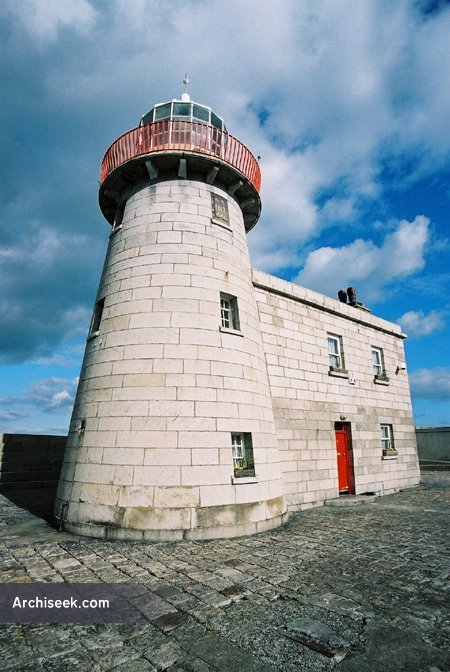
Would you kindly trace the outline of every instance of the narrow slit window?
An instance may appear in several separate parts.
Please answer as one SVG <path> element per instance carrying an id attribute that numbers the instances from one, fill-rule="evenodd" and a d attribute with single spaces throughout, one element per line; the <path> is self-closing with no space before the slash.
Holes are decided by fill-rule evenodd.
<path id="1" fill-rule="evenodd" d="M 122 204 L 117 207 L 114 219 L 112 231 L 115 231 L 122 227 L 123 215 L 124 217 L 125 204 Z"/>
<path id="2" fill-rule="evenodd" d="M 251 433 L 233 433 L 231 436 L 234 477 L 251 477 L 255 476 L 255 469 L 253 453 L 252 437 Z"/>
<path id="3" fill-rule="evenodd" d="M 104 298 L 96 302 L 93 315 L 89 332 L 89 336 L 98 333 L 100 326 L 104 308 L 105 300 Z"/>

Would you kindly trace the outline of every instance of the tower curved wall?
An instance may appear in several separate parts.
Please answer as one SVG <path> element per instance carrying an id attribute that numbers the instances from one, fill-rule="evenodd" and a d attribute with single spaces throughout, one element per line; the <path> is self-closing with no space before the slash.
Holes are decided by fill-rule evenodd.
<path id="1" fill-rule="evenodd" d="M 140 539 L 202 538 L 248 534 L 276 527 L 285 520 L 286 512 L 263 344 L 251 273 L 242 211 L 236 200 L 220 187 L 195 180 L 173 179 L 153 184 L 134 184 L 122 197 L 123 221 L 111 234 L 96 303 L 102 310 L 100 325 L 88 338 L 54 513 L 66 530 L 96 537 Z M 237 477 L 233 467 L 232 434 L 251 435 L 256 476 Z M 232 298 L 238 310 L 238 328 L 225 328 L 221 321 L 221 296 Z M 213 203 L 219 203 L 219 218 Z"/>

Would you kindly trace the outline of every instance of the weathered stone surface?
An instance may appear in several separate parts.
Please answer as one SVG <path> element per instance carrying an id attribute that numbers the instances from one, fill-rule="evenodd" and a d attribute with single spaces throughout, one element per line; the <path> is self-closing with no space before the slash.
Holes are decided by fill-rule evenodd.
<path id="1" fill-rule="evenodd" d="M 339 660 L 343 659 L 349 646 L 348 642 L 339 636 L 333 630 L 323 623 L 319 621 L 307 618 L 298 618 L 288 624 L 286 633 L 286 637 L 305 645 L 311 649 L 332 658 Z"/>
<path id="2" fill-rule="evenodd" d="M 450 658 L 448 653 L 429 644 L 418 638 L 416 633 L 407 631 L 393 625 L 374 623 L 368 626 L 365 632 L 366 642 L 363 652 L 351 659 L 345 660 L 339 668 L 343 672 L 372 672 L 376 669 L 385 672 L 397 672 L 401 670 L 410 670 L 420 672 L 443 672 L 449 669 Z"/>
<path id="3" fill-rule="evenodd" d="M 282 487 L 269 384 L 242 211 L 236 199 L 217 186 L 190 180 L 172 179 L 166 182 L 138 185 L 123 196 L 123 222 L 110 239 L 98 292 L 99 325 L 87 342 L 54 512 L 66 522 L 66 531 L 105 539 L 156 540 L 191 538 L 204 539 L 255 533 L 283 524 L 286 507 Z M 251 434 L 259 476 L 253 483 L 233 482 L 232 432 Z M 239 327 L 228 333 L 221 332 L 221 296 L 225 293 L 239 303 Z M 229 212 L 229 230 L 212 224 L 211 196 L 223 198 Z M 208 487 L 218 493 L 212 499 Z"/>
<path id="4" fill-rule="evenodd" d="M 376 495 L 345 495 L 340 497 L 327 500 L 323 503 L 328 506 L 356 506 L 370 504 L 376 501 Z"/>
<path id="5" fill-rule="evenodd" d="M 113 625 L 0 625 L 1 671 L 6 672 L 82 671 L 87 672 L 248 672 L 340 672 L 441 672 L 450 669 L 448 619 L 448 570 L 445 564 L 450 474 L 445 472 L 424 473 L 425 486 L 381 498 L 369 506 L 344 509 L 324 507 L 296 514 L 285 528 L 253 537 L 204 542 L 186 541 L 179 543 L 108 542 L 59 534 L 37 519 L 20 535 L 9 533 L 33 517 L 0 496 L 0 571 L 0 591 L 4 573 L 8 582 L 31 582 L 131 583 L 139 586 L 148 609 L 148 621 Z M 339 649 L 340 640 L 347 642 L 343 661 L 286 637 L 286 633 L 308 635 L 310 639 Z M 314 622 L 314 630 L 291 626 Z"/>

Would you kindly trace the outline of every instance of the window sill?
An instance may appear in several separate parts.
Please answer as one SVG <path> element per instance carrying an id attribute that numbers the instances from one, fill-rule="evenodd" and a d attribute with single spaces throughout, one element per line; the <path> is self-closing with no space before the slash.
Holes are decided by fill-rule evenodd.
<path id="1" fill-rule="evenodd" d="M 383 450 L 382 455 L 382 459 L 396 459 L 398 455 L 398 451 L 395 449 L 391 449 L 393 450 Z"/>
<path id="2" fill-rule="evenodd" d="M 233 485 L 245 484 L 254 483 L 258 483 L 259 481 L 257 476 L 240 477 L 232 476 L 231 481 Z"/>
<path id="3" fill-rule="evenodd" d="M 347 378 L 348 380 L 349 376 L 348 371 L 347 371 L 343 369 L 337 370 L 339 369 L 329 369 L 328 374 L 329 376 L 343 378 Z"/>
<path id="4" fill-rule="evenodd" d="M 219 326 L 219 328 L 220 332 L 234 335 L 243 337 L 243 335 L 242 331 L 236 329 L 228 328 L 221 326 Z"/>
<path id="5" fill-rule="evenodd" d="M 90 333 L 87 338 L 87 342 L 88 341 L 95 339 L 100 333 L 100 331 L 97 331 Z"/>
<path id="6" fill-rule="evenodd" d="M 113 229 L 112 230 L 110 234 L 109 238 L 112 238 L 118 231 L 122 230 L 122 225 L 119 226 Z"/>
<path id="7" fill-rule="evenodd" d="M 380 385 L 388 386 L 389 384 L 389 378 L 380 378 L 376 376 L 374 378 L 374 383 Z"/>
<path id="8" fill-rule="evenodd" d="M 224 229 L 230 232 L 232 232 L 232 228 L 229 224 L 224 221 L 213 217 L 212 219 L 211 217 L 211 223 L 215 225 L 219 226 Z"/>

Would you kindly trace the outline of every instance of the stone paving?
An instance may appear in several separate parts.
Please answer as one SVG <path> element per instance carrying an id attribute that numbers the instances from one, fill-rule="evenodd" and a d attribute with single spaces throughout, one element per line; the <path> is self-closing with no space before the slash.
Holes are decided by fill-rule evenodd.
<path id="1" fill-rule="evenodd" d="M 137 583 L 147 588 L 158 602 L 158 611 L 147 622 L 131 625 L 0 625 L 1 672 L 151 672 L 167 670 L 171 672 L 325 672 L 331 670 L 346 672 L 443 672 L 450 671 L 448 607 L 449 569 L 445 546 L 448 534 L 450 472 L 424 472 L 422 486 L 378 499 L 375 503 L 354 507 L 323 507 L 293 515 L 285 528 L 256 536 L 227 540 L 161 543 L 105 542 L 61 534 L 2 496 L 0 506 L 0 583 Z"/>

